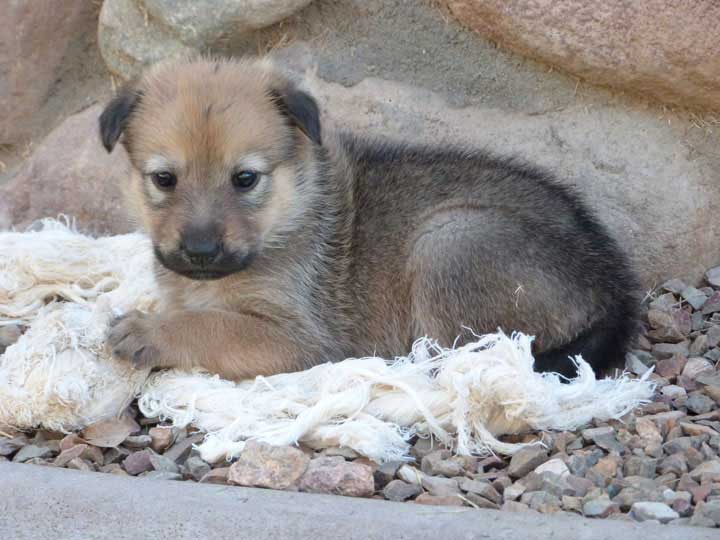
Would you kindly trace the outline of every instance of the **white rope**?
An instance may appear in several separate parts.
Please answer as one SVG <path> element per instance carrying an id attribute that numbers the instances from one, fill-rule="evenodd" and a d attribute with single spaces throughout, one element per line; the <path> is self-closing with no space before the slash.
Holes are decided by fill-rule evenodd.
<path id="1" fill-rule="evenodd" d="M 302 442 L 314 448 L 344 446 L 378 461 L 406 459 L 411 437 L 430 436 L 461 454 L 512 453 L 524 445 L 499 442 L 499 435 L 544 429 L 573 430 L 596 419 L 618 418 L 652 396 L 654 386 L 647 378 L 632 380 L 623 374 L 617 379 L 596 380 L 590 366 L 578 357 L 579 376 L 565 385 L 557 375 L 533 372 L 532 338 L 520 333 L 479 336 L 474 343 L 444 350 L 428 339 L 417 340 L 408 356 L 390 361 L 374 357 L 320 365 L 305 371 L 234 383 L 198 370 L 188 373 L 172 370 L 151 374 L 135 371 L 109 357 L 102 343 L 112 314 L 135 309 L 152 310 L 156 303 L 150 241 L 138 234 L 94 239 L 77 233 L 66 224 L 46 219 L 38 232 L 0 233 L 0 325 L 20 321 L 29 330 L 0 357 L 0 423 L 22 428 L 41 427 L 70 431 L 121 412 L 136 394 L 144 416 L 165 418 L 177 425 L 192 424 L 209 434 L 199 448 L 204 459 L 211 461 L 238 455 L 249 438 L 280 445 Z"/>

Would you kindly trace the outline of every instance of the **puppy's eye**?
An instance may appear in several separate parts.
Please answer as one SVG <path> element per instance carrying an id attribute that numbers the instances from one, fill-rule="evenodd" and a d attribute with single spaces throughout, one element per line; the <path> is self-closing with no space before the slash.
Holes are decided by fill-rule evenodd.
<path id="1" fill-rule="evenodd" d="M 233 186 L 237 189 L 241 191 L 248 191 L 254 187 L 257 183 L 260 175 L 257 172 L 245 170 L 246 171 L 240 171 L 233 174 L 231 179 Z"/>
<path id="2" fill-rule="evenodd" d="M 175 175 L 167 171 L 163 171 L 151 174 L 151 178 L 156 187 L 161 190 L 167 191 L 173 189 L 177 183 L 177 179 Z"/>

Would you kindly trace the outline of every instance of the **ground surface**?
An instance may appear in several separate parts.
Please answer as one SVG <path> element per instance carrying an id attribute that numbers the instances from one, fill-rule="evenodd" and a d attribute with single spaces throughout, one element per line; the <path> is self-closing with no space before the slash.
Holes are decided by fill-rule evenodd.
<path id="1" fill-rule="evenodd" d="M 713 530 L 662 527 L 656 525 L 584 520 L 570 517 L 551 517 L 534 514 L 503 514 L 490 511 L 423 507 L 325 496 L 240 488 L 229 489 L 219 486 L 193 486 L 177 483 L 162 483 L 120 478 L 106 478 L 70 471 L 58 471 L 35 467 L 0 464 L 3 489 L 13 493 L 13 497 L 1 499 L 0 537 L 21 540 L 111 538 L 115 540 L 146 538 L 182 540 L 203 538 L 222 539 L 252 538 L 257 539 L 364 539 L 497 539 L 614 540 L 620 537 L 642 540 L 703 540 L 717 537 Z"/>
<path id="2" fill-rule="evenodd" d="M 204 437 L 190 428 L 172 428 L 155 419 L 143 418 L 134 407 L 126 417 L 92 426 L 81 433 L 67 435 L 42 431 L 24 434 L 5 428 L 0 431 L 0 460 L 145 478 L 159 481 L 184 480 L 205 483 L 353 496 L 436 506 L 446 506 L 548 514 L 581 515 L 586 517 L 707 527 L 720 527 L 720 267 L 707 271 L 707 286 L 697 289 L 677 279 L 668 282 L 646 299 L 645 328 L 626 362 L 626 369 L 635 376 L 646 374 L 658 385 L 653 401 L 617 421 L 599 422 L 573 432 L 542 432 L 503 438 L 512 442 L 540 441 L 544 444 L 528 447 L 512 457 L 459 457 L 423 438 L 415 441 L 410 462 L 376 464 L 346 448 L 330 448 L 317 451 L 305 446 L 274 448 L 251 441 L 235 460 L 205 463 L 192 446 Z"/>

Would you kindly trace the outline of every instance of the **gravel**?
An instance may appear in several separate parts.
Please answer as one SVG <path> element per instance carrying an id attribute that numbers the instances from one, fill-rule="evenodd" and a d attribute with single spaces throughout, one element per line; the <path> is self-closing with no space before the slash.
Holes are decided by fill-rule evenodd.
<path id="1" fill-rule="evenodd" d="M 273 447 L 251 440 L 233 460 L 205 463 L 194 448 L 204 437 L 190 428 L 175 428 L 152 419 L 142 418 L 133 407 L 123 418 L 97 424 L 76 435 L 47 432 L 21 433 L 6 429 L 0 430 L 0 459 L 153 479 L 260 487 L 378 498 L 407 503 L 488 508 L 511 512 L 572 513 L 588 517 L 658 522 L 678 526 L 720 527 L 720 267 L 707 271 L 707 285 L 692 286 L 676 279 L 664 284 L 648 300 L 645 330 L 627 356 L 626 369 L 633 376 L 648 375 L 658 388 L 652 402 L 626 415 L 620 421 L 596 422 L 575 432 L 544 432 L 533 434 L 542 444 L 529 445 L 511 457 L 458 457 L 429 439 L 417 439 L 410 452 L 415 461 L 375 464 L 344 447 L 317 451 L 301 446 Z M 517 436 L 503 438 L 510 442 L 533 440 Z"/>

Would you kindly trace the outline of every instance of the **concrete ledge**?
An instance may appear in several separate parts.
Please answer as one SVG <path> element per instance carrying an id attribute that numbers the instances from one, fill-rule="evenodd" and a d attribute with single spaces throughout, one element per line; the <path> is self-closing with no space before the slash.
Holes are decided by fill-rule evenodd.
<path id="1" fill-rule="evenodd" d="M 432 539 L 571 540 L 634 539 L 673 540 L 718 538 L 718 530 L 690 527 L 668 526 L 523 513 L 510 513 L 449 507 L 434 507 L 372 500 L 180 482 L 139 479 L 38 466 L 0 463 L 0 538 L 17 540 L 160 539 L 274 539 L 354 539 L 411 540 Z"/>

